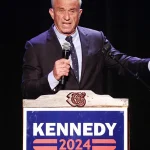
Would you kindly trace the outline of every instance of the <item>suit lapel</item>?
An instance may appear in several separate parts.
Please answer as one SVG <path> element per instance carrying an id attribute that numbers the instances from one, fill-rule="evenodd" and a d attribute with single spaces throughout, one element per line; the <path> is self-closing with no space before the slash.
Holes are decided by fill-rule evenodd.
<path id="1" fill-rule="evenodd" d="M 81 78 L 80 85 L 84 76 L 86 65 L 88 52 L 89 46 L 89 40 L 88 36 L 84 31 L 84 29 L 83 29 L 79 27 L 78 28 L 79 34 L 81 43 L 82 53 L 82 65 Z"/>
<path id="2" fill-rule="evenodd" d="M 58 59 L 62 58 L 62 48 L 58 39 L 54 31 L 53 26 L 53 24 L 50 29 L 48 31 L 47 40 L 50 42 L 52 47 L 53 47 L 53 53 L 54 51 L 53 55 L 55 55 L 54 58 L 55 56 L 57 60 Z"/>

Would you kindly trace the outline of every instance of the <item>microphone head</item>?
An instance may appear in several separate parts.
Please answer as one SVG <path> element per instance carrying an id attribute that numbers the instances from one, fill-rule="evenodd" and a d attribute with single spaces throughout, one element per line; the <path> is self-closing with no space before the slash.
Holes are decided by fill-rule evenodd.
<path id="1" fill-rule="evenodd" d="M 65 50 L 70 50 L 71 44 L 69 42 L 65 42 L 64 44 L 63 42 L 62 49 Z"/>

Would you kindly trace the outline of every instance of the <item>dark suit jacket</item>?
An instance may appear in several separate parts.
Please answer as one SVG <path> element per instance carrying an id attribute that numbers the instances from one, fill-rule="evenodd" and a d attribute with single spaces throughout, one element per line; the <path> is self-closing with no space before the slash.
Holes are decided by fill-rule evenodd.
<path id="1" fill-rule="evenodd" d="M 25 49 L 26 49 L 23 61 L 22 89 L 23 98 L 36 98 L 41 95 L 51 94 L 55 93 L 50 87 L 48 81 L 48 75 L 53 69 L 55 61 L 62 58 L 62 49 L 53 29 L 52 26 L 48 31 L 44 32 L 37 36 L 26 42 Z M 105 43 L 109 42 L 103 34 L 103 32 L 90 29 L 78 26 L 78 29 L 81 42 L 82 52 L 82 67 L 81 80 L 79 84 L 75 77 L 72 69 L 70 69 L 70 73 L 68 79 L 64 88 L 66 90 L 91 90 L 98 94 L 103 94 L 103 86 L 104 76 L 103 71 L 104 67 L 116 69 L 117 73 L 121 75 L 125 75 L 125 70 L 115 61 L 109 57 L 108 53 L 103 54 L 102 49 Z M 150 59 L 142 59 L 125 55 L 117 50 L 111 45 L 111 49 L 110 51 L 122 64 L 130 69 L 135 73 L 137 72 L 140 74 L 149 74 L 148 67 L 148 62 Z M 59 84 L 55 89 L 59 89 Z"/>

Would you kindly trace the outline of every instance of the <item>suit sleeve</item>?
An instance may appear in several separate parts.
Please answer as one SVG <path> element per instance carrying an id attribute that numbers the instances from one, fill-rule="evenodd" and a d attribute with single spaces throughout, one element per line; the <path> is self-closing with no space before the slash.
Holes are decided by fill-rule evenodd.
<path id="1" fill-rule="evenodd" d="M 40 62 L 39 62 L 35 52 L 35 49 L 32 44 L 28 41 L 27 41 L 25 45 L 25 49 L 26 49 L 23 59 L 23 65 L 22 86 L 22 92 L 23 98 L 30 99 L 34 99 L 40 96 L 40 95 L 53 94 L 54 94 L 54 92 L 50 87 L 48 81 L 48 74 L 44 76 L 42 76 L 42 71 L 40 67 Z"/>
<path id="2" fill-rule="evenodd" d="M 148 64 L 150 60 L 150 58 L 140 58 L 126 55 L 126 54 L 121 52 L 118 50 L 116 50 L 106 38 L 107 37 L 103 36 L 104 38 L 104 44 L 110 43 L 110 48 L 107 52 L 106 51 L 104 55 L 105 61 L 105 66 L 110 69 L 115 69 L 118 74 L 124 76 L 128 74 L 133 75 L 134 75 L 138 74 L 139 76 L 140 77 L 149 82 L 150 72 L 148 68 Z M 110 57 L 110 55 L 112 56 L 114 57 Z"/>

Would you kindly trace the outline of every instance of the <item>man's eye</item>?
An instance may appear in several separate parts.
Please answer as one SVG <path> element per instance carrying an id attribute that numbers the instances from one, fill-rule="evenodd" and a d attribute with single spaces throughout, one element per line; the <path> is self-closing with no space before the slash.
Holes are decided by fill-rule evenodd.
<path id="1" fill-rule="evenodd" d="M 75 14 L 76 12 L 76 10 L 71 10 L 69 11 L 71 14 Z"/>
<path id="2" fill-rule="evenodd" d="M 76 12 L 74 10 L 70 10 L 72 12 Z"/>
<path id="3" fill-rule="evenodd" d="M 70 10 L 71 13 L 74 13 L 76 11 L 74 10 Z"/>
<path id="4" fill-rule="evenodd" d="M 61 12 L 65 11 L 62 9 L 57 10 L 60 12 Z"/>

